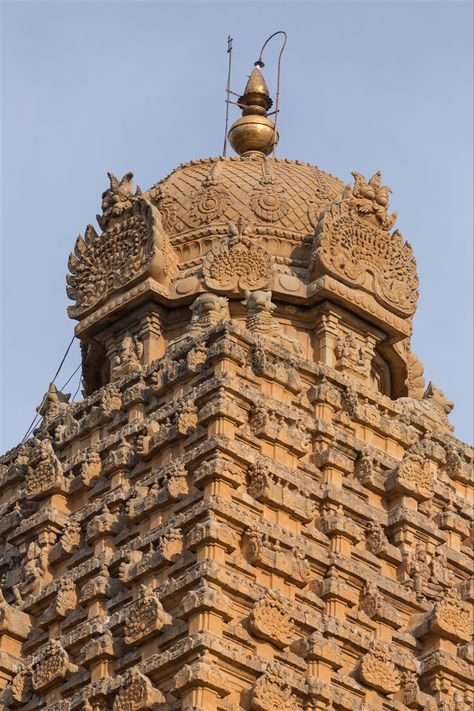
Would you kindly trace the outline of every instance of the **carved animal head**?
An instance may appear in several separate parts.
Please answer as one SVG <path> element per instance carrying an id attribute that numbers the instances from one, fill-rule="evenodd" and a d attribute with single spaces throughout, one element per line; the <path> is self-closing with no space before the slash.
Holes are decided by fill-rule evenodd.
<path id="1" fill-rule="evenodd" d="M 438 388 L 430 381 L 422 399 L 428 402 L 439 409 L 441 408 L 446 414 L 446 415 L 450 413 L 454 407 L 454 403 L 450 401 L 442 390 Z"/>

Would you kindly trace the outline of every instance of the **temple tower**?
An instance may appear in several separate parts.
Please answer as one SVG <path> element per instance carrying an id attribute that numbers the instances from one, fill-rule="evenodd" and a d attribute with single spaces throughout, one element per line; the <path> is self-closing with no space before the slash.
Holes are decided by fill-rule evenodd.
<path id="1" fill-rule="evenodd" d="M 0 708 L 27 711 L 369 711 L 419 709 L 462 711 L 472 708 L 472 458 L 472 450 L 455 438 L 447 417 L 453 405 L 431 382 L 425 387 L 422 364 L 409 347 L 419 285 L 412 249 L 395 228 L 380 172 L 368 179 L 354 171 L 351 185 L 303 162 L 271 157 L 276 138 L 267 86 L 257 66 L 240 100 L 244 115 L 230 128 L 229 139 L 238 155 L 191 161 L 145 191 L 133 187 L 131 172 L 119 179 L 110 174 L 97 227 L 88 225 L 69 258 L 68 293 L 83 357 L 84 399 L 72 403 L 52 386 L 41 405 L 42 422 L 31 438 L 2 457 L 1 476 Z"/>

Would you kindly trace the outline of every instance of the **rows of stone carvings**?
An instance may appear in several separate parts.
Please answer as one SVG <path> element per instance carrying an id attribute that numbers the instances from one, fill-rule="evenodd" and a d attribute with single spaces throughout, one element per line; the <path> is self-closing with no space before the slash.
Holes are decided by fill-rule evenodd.
<path id="1" fill-rule="evenodd" d="M 348 385 L 343 373 L 291 357 L 274 342 L 263 343 L 228 323 L 169 350 L 171 354 L 144 371 L 137 369 L 82 402 L 50 412 L 35 439 L 5 458 L 1 484 L 2 587 L 0 638 L 9 638 L 1 657 L 2 677 L 10 680 L 2 701 L 7 708 L 90 709 L 249 709 L 267 711 L 336 708 L 399 708 L 469 709 L 469 630 L 470 512 L 463 491 L 470 475 L 465 450 L 434 420 L 428 428 L 417 412 L 396 404 L 361 385 Z M 361 428 L 374 432 L 372 448 L 362 443 Z M 292 401 L 282 402 L 277 388 L 292 393 Z M 376 445 L 387 438 L 393 443 L 391 450 Z M 277 592 L 267 593 L 269 575 Z"/>

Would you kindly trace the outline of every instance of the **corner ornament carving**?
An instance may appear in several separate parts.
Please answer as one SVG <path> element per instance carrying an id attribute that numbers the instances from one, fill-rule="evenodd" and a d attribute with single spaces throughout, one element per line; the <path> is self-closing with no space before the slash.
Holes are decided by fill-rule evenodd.
<path id="1" fill-rule="evenodd" d="M 384 306 L 404 316 L 410 316 L 414 313 L 418 296 L 418 280 L 413 252 L 409 243 L 404 241 L 400 232 L 396 229 L 391 235 L 388 230 L 395 220 L 379 219 L 375 217 L 379 213 L 363 212 L 370 207 L 361 205 L 354 189 L 339 202 L 330 204 L 323 214 L 316 228 L 313 244 L 313 251 L 310 270 L 314 279 L 327 274 L 332 276 L 350 286 L 362 289 L 372 294 Z"/>
<path id="2" fill-rule="evenodd" d="M 98 234 L 92 225 L 87 226 L 84 237 L 79 236 L 68 261 L 67 295 L 77 303 L 67 309 L 70 317 L 77 318 L 90 309 L 105 301 L 110 294 L 134 282 L 139 277 L 146 274 L 165 285 L 176 273 L 176 256 L 162 225 L 160 213 L 138 190 L 130 199 L 130 205 L 113 224 L 107 225 L 102 234 Z"/>
<path id="3" fill-rule="evenodd" d="M 226 243 L 217 245 L 204 256 L 202 264 L 203 278 L 207 287 L 215 291 L 240 291 L 260 289 L 265 287 L 269 284 L 272 274 L 273 258 L 265 248 L 261 246 L 255 235 L 253 226 L 249 223 L 240 218 L 236 224 L 229 222 Z"/>

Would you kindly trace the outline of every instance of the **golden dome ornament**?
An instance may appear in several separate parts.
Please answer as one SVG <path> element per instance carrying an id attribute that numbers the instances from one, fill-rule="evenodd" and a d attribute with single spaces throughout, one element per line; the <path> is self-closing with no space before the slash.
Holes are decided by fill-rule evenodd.
<path id="1" fill-rule="evenodd" d="M 236 102 L 231 102 L 229 98 L 230 92 L 230 73 L 231 41 L 229 37 L 229 69 L 227 91 L 226 136 L 224 144 L 224 155 L 226 155 L 226 144 L 227 138 L 237 154 L 242 155 L 256 152 L 265 155 L 275 154 L 275 148 L 278 141 L 277 124 L 279 109 L 280 64 L 282 55 L 287 39 L 286 33 L 281 30 L 271 35 L 266 41 L 262 47 L 259 58 L 255 63 L 243 93 Z M 276 104 L 274 112 L 268 113 L 273 104 L 267 85 L 261 71 L 264 65 L 262 58 L 263 51 L 268 42 L 278 34 L 284 35 L 284 40 L 278 59 Z M 242 110 L 242 117 L 235 121 L 227 134 L 228 108 L 230 103 L 236 103 Z M 275 124 L 268 117 L 269 115 L 275 115 Z"/>

